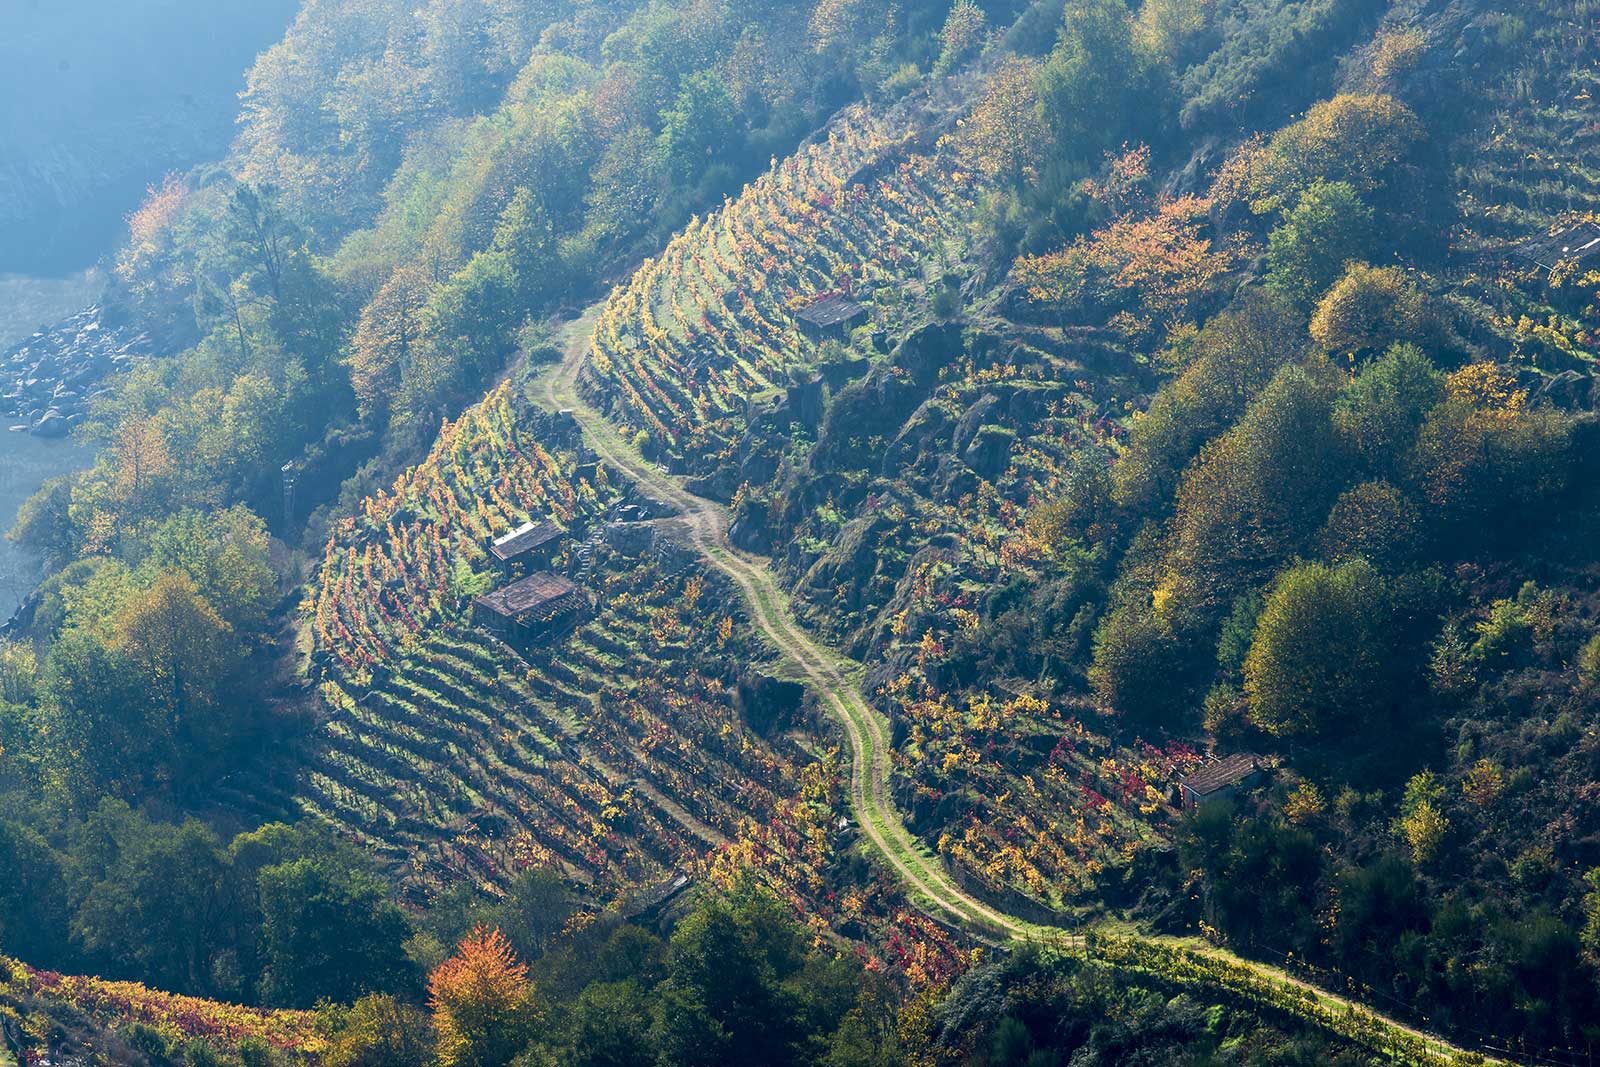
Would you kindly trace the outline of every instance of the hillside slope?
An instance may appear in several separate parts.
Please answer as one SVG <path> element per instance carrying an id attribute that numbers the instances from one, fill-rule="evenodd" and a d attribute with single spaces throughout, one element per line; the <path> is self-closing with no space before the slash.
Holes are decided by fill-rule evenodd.
<path id="1" fill-rule="evenodd" d="M 123 235 L 123 217 L 136 209 L 147 185 L 158 185 L 167 172 L 184 170 L 224 154 L 231 139 L 242 75 L 254 55 L 280 36 L 298 7 L 292 0 L 277 0 L 225 7 L 177 0 L 147 0 L 110 4 L 92 0 L 75 0 L 60 5 L 13 4 L 0 13 L 0 234 L 0 273 L 55 275 L 83 270 L 111 251 Z"/>
<path id="2" fill-rule="evenodd" d="M 906 200 L 877 174 L 817 180 L 809 163 L 787 164 L 720 211 L 614 295 L 602 313 L 587 378 L 595 401 L 639 431 L 637 445 L 733 508 L 734 543 L 775 556 L 801 616 L 866 662 L 866 693 L 891 711 L 897 797 L 921 840 L 991 904 L 1110 911 L 1209 936 L 1259 957 L 1308 961 L 1327 981 L 1357 980 L 1420 1023 L 1425 1014 L 1493 1046 L 1512 1033 L 1551 1054 L 1583 1029 L 1598 988 L 1584 872 L 1597 865 L 1583 770 L 1592 730 L 1592 570 L 1578 545 L 1593 526 L 1593 271 L 1584 261 L 1534 268 L 1515 249 L 1586 220 L 1591 13 L 1554 1 L 1506 14 L 1477 4 L 1228 5 L 1154 59 L 1172 64 L 1178 114 L 1111 110 L 1104 163 L 1077 149 L 965 208 L 970 236 L 941 250 L 940 196 L 974 188 L 960 152 L 1001 122 L 1026 135 L 1008 94 L 1025 91 L 995 73 L 910 206 L 934 241 L 902 265 L 890 240 L 855 237 Z M 1180 816 L 1174 786 L 1205 754 L 1239 751 L 1273 771 L 1271 787 L 1241 800 L 1236 815 Z M 1045 111 L 1075 48 L 1111 47 L 1118 18 L 1069 25 L 1035 85 Z M 822 342 L 801 333 L 800 312 L 829 292 L 864 303 L 867 324 Z M 1339 62 L 1291 68 L 1286 26 L 1338 43 Z M 1251 84 L 1293 87 L 1233 111 L 1214 108 L 1220 86 L 1249 98 Z M 727 249 L 755 231 L 775 254 L 733 261 Z M 1147 43 L 1154 6 L 1121 29 L 1135 50 Z M 1317 603 L 1350 640 L 1317 636 Z M 1460 970 L 1480 951 L 1504 961 L 1489 973 Z M 1055 210 L 1030 233 L 1012 217 Z M 1039 130 L 1038 161 L 1063 147 Z M 1537 786 L 1551 758 L 1563 784 Z M 1512 827 L 1544 827 L 1532 844 Z"/>

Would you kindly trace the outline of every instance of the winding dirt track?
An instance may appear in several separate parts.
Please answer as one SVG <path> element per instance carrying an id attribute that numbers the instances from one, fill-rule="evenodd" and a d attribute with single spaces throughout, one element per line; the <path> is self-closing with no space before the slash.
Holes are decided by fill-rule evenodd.
<path id="1" fill-rule="evenodd" d="M 689 541 L 708 563 L 737 583 L 757 624 L 825 702 L 846 731 L 851 756 L 851 808 L 872 845 L 897 874 L 915 903 L 933 918 L 991 938 L 1039 944 L 1067 950 L 1083 947 L 1084 935 L 1036 924 L 997 910 L 956 885 L 939 860 L 908 832 L 890 791 L 890 747 L 887 723 L 863 696 L 856 680 L 862 668 L 821 645 L 802 630 L 767 562 L 733 547 L 728 536 L 729 514 L 723 506 L 689 492 L 674 478 L 642 458 L 617 429 L 581 396 L 576 382 L 587 356 L 598 305 L 564 330 L 565 358 L 535 384 L 549 410 L 570 410 L 596 454 L 610 467 L 631 478 L 646 495 L 675 509 Z M 1426 1042 L 1428 1064 L 1510 1063 L 1486 1058 L 1384 1015 L 1358 1001 L 1325 990 L 1271 965 L 1243 959 L 1216 947 L 1119 933 L 1120 938 L 1190 951 L 1244 969 L 1271 986 L 1307 994 L 1323 1008 L 1368 1021 L 1381 1030 Z"/>

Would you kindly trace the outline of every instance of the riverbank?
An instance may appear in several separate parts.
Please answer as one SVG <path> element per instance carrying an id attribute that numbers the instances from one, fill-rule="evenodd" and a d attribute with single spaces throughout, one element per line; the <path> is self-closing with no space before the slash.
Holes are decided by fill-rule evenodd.
<path id="1" fill-rule="evenodd" d="M 63 279 L 43 279 L 0 274 L 0 351 L 11 347 L 44 326 L 61 321 L 94 301 L 100 295 L 105 279 L 99 271 L 87 271 Z M 22 504 L 48 479 L 86 466 L 93 458 L 94 450 L 71 440 L 47 440 L 23 433 L 8 433 L 0 426 L 0 535 L 10 529 Z M 43 576 L 40 561 L 10 542 L 0 538 L 0 623 L 7 619 Z"/>
<path id="2" fill-rule="evenodd" d="M 98 269 L 91 269 L 61 278 L 40 278 L 10 274 L 0 274 L 0 350 L 8 349 L 40 330 L 63 320 L 95 302 L 100 296 L 106 281 L 105 274 Z"/>

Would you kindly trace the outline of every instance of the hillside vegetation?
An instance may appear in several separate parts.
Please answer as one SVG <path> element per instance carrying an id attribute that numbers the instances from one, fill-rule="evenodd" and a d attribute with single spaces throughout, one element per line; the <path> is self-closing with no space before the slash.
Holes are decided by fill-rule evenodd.
<path id="1" fill-rule="evenodd" d="M 292 0 L 269 0 L 226 12 L 193 0 L 133 0 L 117 3 L 77 0 L 64 4 L 12 4 L 0 13 L 0 256 L 0 273 L 56 277 L 85 270 L 115 248 L 122 236 L 122 217 L 136 207 L 148 184 L 159 184 L 163 175 L 210 161 L 229 147 L 244 70 L 255 53 L 279 37 L 296 12 Z"/>
<path id="2" fill-rule="evenodd" d="M 95 1027 L 151 1027 L 165 1056 L 364 1063 L 876 1064 L 1574 1062 L 1600 1034 L 1600 810 L 1597 805 L 1595 262 L 1589 258 L 1594 12 L 1577 0 L 1538 0 L 1509 12 L 1470 0 L 1039 0 L 1035 3 L 550 3 L 314 0 L 250 74 L 238 147 L 213 179 L 171 181 L 136 216 L 118 276 L 140 315 L 193 327 L 194 348 L 140 364 L 95 405 L 96 466 L 32 500 L 15 536 L 50 554 L 54 570 L 0 656 L 0 854 L 26 875 L 0 890 L 0 949 L 41 966 L 216 998 L 192 1017 L 250 1019 L 237 1030 L 141 1014 L 142 997 L 13 967 L 14 997 L 79 1009 Z M 519 638 L 476 599 L 507 584 L 492 540 L 541 520 L 556 534 L 529 566 L 571 580 L 573 613 Z M 1241 757 L 1251 776 L 1195 807 L 1194 790 L 1219 757 Z"/>

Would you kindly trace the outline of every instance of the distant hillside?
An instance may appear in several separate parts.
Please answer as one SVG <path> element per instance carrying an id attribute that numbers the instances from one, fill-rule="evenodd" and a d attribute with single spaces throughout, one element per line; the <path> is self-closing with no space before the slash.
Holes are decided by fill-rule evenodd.
<path id="1" fill-rule="evenodd" d="M 294 14 L 297 0 L 51 0 L 20 0 L 0 6 L 0 273 L 57 274 L 83 268 L 122 237 L 122 216 L 137 206 L 145 186 L 166 172 L 221 155 L 231 138 L 238 93 L 255 54 L 278 38 Z"/>

